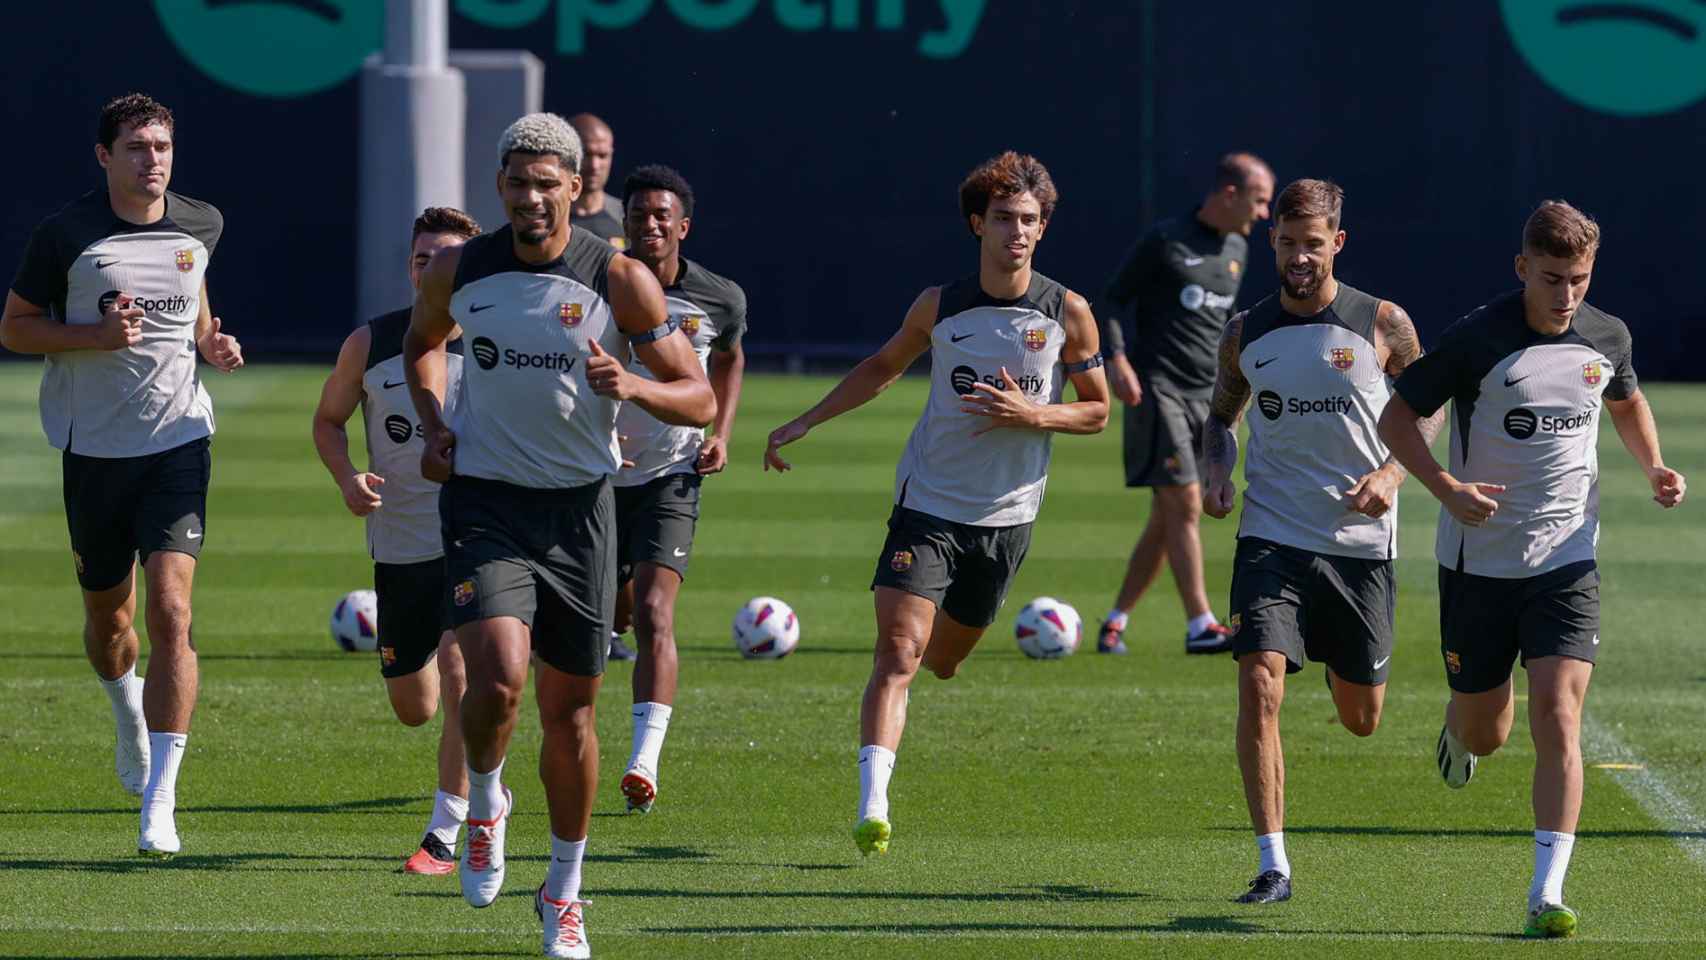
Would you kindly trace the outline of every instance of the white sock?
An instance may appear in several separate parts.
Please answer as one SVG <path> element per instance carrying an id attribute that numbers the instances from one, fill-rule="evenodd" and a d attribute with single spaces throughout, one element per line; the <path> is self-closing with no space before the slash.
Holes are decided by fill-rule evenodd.
<path id="1" fill-rule="evenodd" d="M 467 817 L 469 806 L 468 800 L 439 789 L 436 793 L 434 806 L 427 832 L 434 835 L 449 848 L 454 850 L 461 827 Z"/>
<path id="2" fill-rule="evenodd" d="M 1541 830 L 1535 830 L 1534 872 L 1529 895 L 1529 903 L 1531 910 L 1543 903 L 1563 904 L 1562 890 L 1575 839 L 1573 834 Z"/>
<path id="3" fill-rule="evenodd" d="M 1268 834 L 1256 837 L 1260 858 L 1258 873 L 1274 870 L 1289 878 L 1291 874 L 1289 862 L 1285 851 L 1283 830 Z"/>
<path id="4" fill-rule="evenodd" d="M 465 818 L 486 821 L 494 820 L 504 809 L 504 791 L 501 779 L 504 761 L 500 760 L 494 769 L 484 773 L 475 771 L 471 766 L 466 767 L 470 789 Z"/>
<path id="5" fill-rule="evenodd" d="M 1108 627 L 1117 631 L 1123 632 L 1128 626 L 1129 615 L 1127 611 L 1123 611 L 1113 607 L 1108 613 L 1104 619 Z"/>
<path id="6" fill-rule="evenodd" d="M 887 819 L 889 811 L 887 792 L 896 759 L 894 752 L 877 745 L 862 746 L 859 753 L 860 792 L 859 819 Z"/>
<path id="7" fill-rule="evenodd" d="M 181 762 L 186 748 L 187 734 L 149 732 L 150 768 L 143 796 L 143 806 L 157 811 L 170 813 L 175 807 L 175 786 Z"/>
<path id="8" fill-rule="evenodd" d="M 98 678 L 110 699 L 115 720 L 121 728 L 135 728 L 145 726 L 142 703 L 143 681 L 137 677 L 134 665 L 119 678 L 112 680 Z"/>
<path id="9" fill-rule="evenodd" d="M 634 703 L 632 710 L 633 726 L 633 745 L 628 765 L 629 769 L 639 767 L 656 777 L 660 754 L 673 710 L 671 705 L 653 702 Z"/>
<path id="10" fill-rule="evenodd" d="M 1210 611 L 1195 617 L 1189 618 L 1187 625 L 1187 636 L 1196 636 L 1211 626 L 1219 622 L 1213 612 Z"/>
<path id="11" fill-rule="evenodd" d="M 558 901 L 569 901 L 578 900 L 580 895 L 582 862 L 587 840 L 567 841 L 559 838 L 553 834 L 551 838 L 551 859 L 545 881 L 544 893 L 547 898 Z"/>

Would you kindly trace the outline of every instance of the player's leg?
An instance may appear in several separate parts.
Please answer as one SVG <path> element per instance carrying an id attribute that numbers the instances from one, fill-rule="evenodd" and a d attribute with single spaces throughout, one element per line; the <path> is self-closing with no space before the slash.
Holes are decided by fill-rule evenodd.
<path id="1" fill-rule="evenodd" d="M 855 829 L 855 842 L 863 854 L 886 853 L 890 836 L 888 787 L 906 720 L 909 687 L 929 645 L 938 607 L 932 600 L 894 587 L 878 586 L 874 589 L 877 631 L 872 670 L 860 705 L 860 790 L 858 820 Z"/>
<path id="2" fill-rule="evenodd" d="M 1307 658 L 1325 663 L 1330 690 L 1341 725 L 1358 737 L 1371 736 L 1379 726 L 1395 642 L 1396 578 L 1393 561 L 1319 555 L 1312 563 L 1315 576 L 1309 596 L 1309 628 L 1306 637 Z"/>
<path id="3" fill-rule="evenodd" d="M 939 679 L 950 679 L 956 675 L 960 664 L 968 657 L 986 630 L 987 626 L 972 626 L 959 621 L 944 609 L 938 609 L 933 619 L 928 642 L 925 647 L 921 663 Z"/>
<path id="4" fill-rule="evenodd" d="M 1131 554 L 1114 604 L 1103 621 L 1098 634 L 1097 650 L 1102 653 L 1123 654 L 1128 650 L 1123 638 L 1130 612 L 1159 575 L 1166 558 L 1164 527 L 1159 514 L 1159 502 L 1152 497 L 1149 515 Z M 1127 487 L 1151 487 L 1165 479 L 1157 479 L 1166 455 L 1160 449 L 1165 437 L 1155 402 L 1124 408 L 1122 440 Z"/>
<path id="5" fill-rule="evenodd" d="M 143 680 L 134 673 L 139 654 L 139 638 L 134 628 L 136 549 L 130 522 L 134 513 L 134 463 L 83 457 L 67 452 L 62 456 L 64 501 L 76 573 L 82 593 L 85 618 L 83 634 L 86 655 L 109 699 L 115 722 L 115 771 L 125 791 L 141 796 L 147 780 L 150 758 L 148 732 L 142 704 Z"/>
<path id="6" fill-rule="evenodd" d="M 942 596 L 922 662 L 937 678 L 950 680 L 998 615 L 1030 545 L 1032 523 L 1001 528 L 958 528 L 957 537 L 960 548 L 952 582 Z"/>
<path id="7" fill-rule="evenodd" d="M 1236 729 L 1236 742 L 1241 778 L 1259 855 L 1258 873 L 1238 902 L 1261 903 L 1284 901 L 1291 896 L 1291 870 L 1284 843 L 1284 763 L 1279 721 L 1286 676 L 1301 669 L 1308 625 L 1304 607 L 1310 562 L 1308 553 L 1255 538 L 1241 538 L 1235 555 L 1231 602 L 1238 628 L 1231 636 L 1238 665 L 1239 708 Z"/>
<path id="8" fill-rule="evenodd" d="M 638 656 L 633 676 L 633 745 L 621 786 L 630 810 L 650 812 L 656 797 L 660 754 L 673 711 L 678 672 L 678 660 L 674 632 L 674 611 L 682 580 L 678 571 L 653 562 L 637 563 L 632 584 L 635 597 L 634 620 Z"/>
<path id="9" fill-rule="evenodd" d="M 627 645 L 621 638 L 633 627 L 633 615 L 634 593 L 631 577 L 618 584 L 616 602 L 611 631 L 608 659 L 616 661 L 630 661 L 637 660 L 638 652 Z"/>
<path id="10" fill-rule="evenodd" d="M 505 873 L 505 836 L 514 798 L 503 783 L 503 770 L 532 654 L 529 623 L 513 615 L 492 615 L 462 624 L 456 631 L 456 641 L 463 655 L 468 686 L 461 703 L 461 723 L 468 781 L 467 834 L 459 869 L 464 898 L 476 907 L 488 906 L 500 891 Z"/>
<path id="11" fill-rule="evenodd" d="M 1186 652 L 1197 654 L 1221 653 L 1230 649 L 1227 630 L 1219 624 L 1211 609 L 1206 592 L 1200 535 L 1201 489 L 1197 482 L 1156 487 L 1156 513 L 1161 517 L 1167 556 L 1186 616 Z"/>
<path id="12" fill-rule="evenodd" d="M 1451 692 L 1436 749 L 1436 759 L 1445 784 L 1460 789 L 1471 780 L 1479 758 L 1491 755 L 1508 741 L 1514 722 L 1514 690 L 1510 674 L 1518 653 L 1517 610 L 1521 604 L 1512 592 L 1512 581 L 1480 577 L 1441 567 L 1439 574 L 1441 651 Z"/>
<path id="13" fill-rule="evenodd" d="M 145 615 L 149 637 L 149 668 L 143 691 L 143 705 L 149 731 L 150 767 L 142 803 L 139 851 L 149 855 L 172 855 L 180 848 L 175 822 L 176 785 L 199 688 L 198 660 L 191 633 L 191 595 L 196 559 L 180 552 L 162 550 L 149 555 L 143 564 L 148 587 Z"/>

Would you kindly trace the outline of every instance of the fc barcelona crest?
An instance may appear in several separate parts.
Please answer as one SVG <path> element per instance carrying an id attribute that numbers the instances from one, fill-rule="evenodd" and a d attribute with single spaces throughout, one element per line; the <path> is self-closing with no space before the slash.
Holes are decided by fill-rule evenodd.
<path id="1" fill-rule="evenodd" d="M 1355 363 L 1354 348 L 1342 347 L 1331 348 L 1329 359 L 1332 366 L 1336 369 L 1342 371 L 1349 370 Z"/>
<path id="2" fill-rule="evenodd" d="M 913 564 L 914 557 L 912 552 L 908 550 L 896 550 L 892 556 L 890 562 L 891 569 L 896 572 L 904 572 L 910 569 Z"/>
<path id="3" fill-rule="evenodd" d="M 1583 365 L 1583 381 L 1585 385 L 1590 386 L 1598 385 L 1602 379 L 1602 366 L 1600 362 L 1594 361 Z"/>
<path id="4" fill-rule="evenodd" d="M 582 303 L 564 302 L 559 304 L 559 316 L 563 325 L 571 328 L 579 325 L 583 318 L 584 310 Z"/>
<path id="5" fill-rule="evenodd" d="M 682 317 L 679 324 L 680 328 L 687 336 L 692 337 L 697 335 L 701 327 L 701 324 L 705 317 L 701 315 L 688 314 Z"/>
<path id="6" fill-rule="evenodd" d="M 1047 332 L 1041 328 L 1031 328 L 1024 331 L 1023 338 L 1025 347 L 1032 352 L 1037 352 L 1043 350 L 1047 343 L 1048 337 Z"/>
<path id="7" fill-rule="evenodd" d="M 1241 262 L 1234 260 L 1227 262 L 1227 269 L 1231 276 L 1235 279 L 1239 277 L 1242 267 Z"/>
<path id="8" fill-rule="evenodd" d="M 193 249 L 176 250 L 175 257 L 176 268 L 181 272 L 189 272 L 193 270 L 195 265 L 195 261 Z"/>

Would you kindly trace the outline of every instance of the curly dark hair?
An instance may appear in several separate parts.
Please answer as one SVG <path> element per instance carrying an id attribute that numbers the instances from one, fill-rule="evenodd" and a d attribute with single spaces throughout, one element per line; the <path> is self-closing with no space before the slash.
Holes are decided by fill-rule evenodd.
<path id="1" fill-rule="evenodd" d="M 692 217 L 695 204 L 694 190 L 681 174 L 673 168 L 663 164 L 648 164 L 636 168 L 626 178 L 622 187 L 625 200 L 640 191 L 651 190 L 663 190 L 675 194 L 680 202 L 684 219 Z"/>
<path id="2" fill-rule="evenodd" d="M 972 171 L 961 184 L 959 192 L 961 213 L 969 225 L 971 216 L 985 216 L 992 198 L 1006 198 L 1029 192 L 1040 202 L 1042 219 L 1047 222 L 1051 217 L 1060 198 L 1047 168 L 1033 156 L 1020 154 L 1009 150 L 984 162 Z"/>
<path id="3" fill-rule="evenodd" d="M 482 231 L 481 227 L 472 217 L 460 210 L 449 207 L 427 207 L 414 222 L 411 238 L 411 243 L 424 233 L 438 234 L 443 233 L 451 234 L 467 239 L 479 235 Z"/>
<path id="4" fill-rule="evenodd" d="M 98 142 L 111 150 L 120 131 L 126 124 L 138 127 L 157 122 L 165 126 L 169 132 L 175 130 L 173 114 L 168 108 L 146 95 L 139 93 L 129 93 L 109 101 L 101 110 L 98 128 Z"/>

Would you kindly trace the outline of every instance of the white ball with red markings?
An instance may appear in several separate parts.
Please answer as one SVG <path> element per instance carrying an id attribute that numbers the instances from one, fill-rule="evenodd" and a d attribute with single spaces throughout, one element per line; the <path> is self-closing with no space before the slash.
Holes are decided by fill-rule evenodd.
<path id="1" fill-rule="evenodd" d="M 340 648 L 348 652 L 371 652 L 376 650 L 378 641 L 377 610 L 377 598 L 374 590 L 360 589 L 345 594 L 335 605 L 330 620 L 331 635 Z"/>
<path id="2" fill-rule="evenodd" d="M 1073 607 L 1052 597 L 1039 597 L 1028 603 L 1021 610 L 1015 623 L 1015 635 L 1019 648 L 1025 655 L 1034 659 L 1057 659 L 1069 656 L 1077 650 L 1081 639 L 1081 618 Z"/>
<path id="3" fill-rule="evenodd" d="M 772 597 L 757 597 L 745 604 L 735 616 L 732 627 L 732 635 L 737 650 L 747 659 L 778 659 L 792 652 L 798 645 L 800 634 L 800 624 L 795 612 L 787 603 Z"/>

